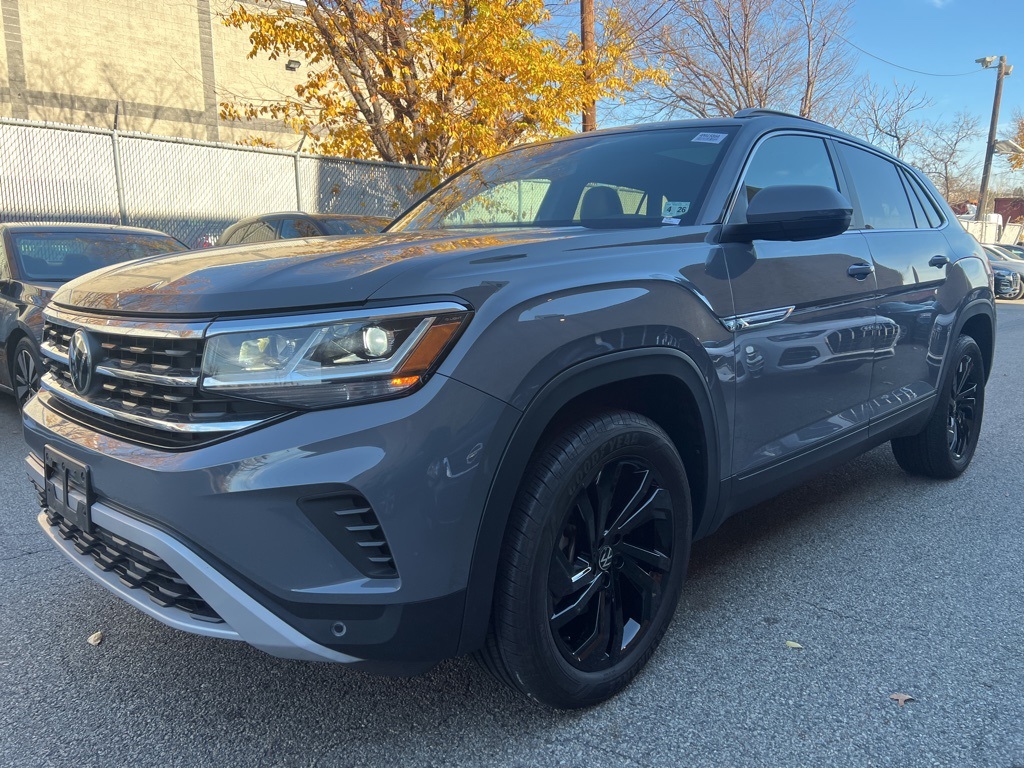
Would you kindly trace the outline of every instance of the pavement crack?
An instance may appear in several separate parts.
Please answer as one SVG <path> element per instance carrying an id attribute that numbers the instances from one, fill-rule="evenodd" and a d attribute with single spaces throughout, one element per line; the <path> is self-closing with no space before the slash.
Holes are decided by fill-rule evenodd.
<path id="1" fill-rule="evenodd" d="M 48 547 L 43 547 L 39 549 L 26 551 L 6 557 L 0 558 L 0 562 L 9 562 L 41 553 L 52 550 Z"/>

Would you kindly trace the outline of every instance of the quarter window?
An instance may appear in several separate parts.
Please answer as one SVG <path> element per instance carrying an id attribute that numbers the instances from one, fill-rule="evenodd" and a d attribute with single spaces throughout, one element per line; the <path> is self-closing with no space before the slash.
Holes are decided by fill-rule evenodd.
<path id="1" fill-rule="evenodd" d="M 910 193 L 912 200 L 916 197 L 920 205 L 927 222 L 919 225 L 934 228 L 940 226 L 943 220 L 930 195 L 927 194 L 918 180 L 912 173 L 906 172 L 905 177 L 909 184 Z"/>
<path id="2" fill-rule="evenodd" d="M 736 223 L 745 223 L 747 205 L 757 192 L 767 187 L 785 185 L 804 185 L 825 186 L 838 191 L 837 177 L 825 143 L 822 139 L 812 136 L 782 135 L 769 138 L 759 146 L 747 168 L 740 193 L 737 198 L 730 221 Z"/>
<path id="3" fill-rule="evenodd" d="M 909 200 L 896 165 L 875 154 L 844 144 L 840 144 L 840 151 L 855 186 L 865 229 L 912 229 L 916 227 Z"/>

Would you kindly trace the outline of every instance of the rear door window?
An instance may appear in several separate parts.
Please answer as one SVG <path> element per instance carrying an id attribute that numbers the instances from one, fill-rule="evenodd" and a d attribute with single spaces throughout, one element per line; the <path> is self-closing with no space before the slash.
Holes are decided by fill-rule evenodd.
<path id="1" fill-rule="evenodd" d="M 896 229 L 914 229 L 916 225 L 908 196 L 896 165 L 880 156 L 844 143 L 839 143 L 839 150 L 854 185 L 865 229 L 889 230 Z"/>

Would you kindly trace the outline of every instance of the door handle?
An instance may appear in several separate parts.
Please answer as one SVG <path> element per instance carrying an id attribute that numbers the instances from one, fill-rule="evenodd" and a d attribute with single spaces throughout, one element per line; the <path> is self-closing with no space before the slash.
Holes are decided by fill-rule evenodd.
<path id="1" fill-rule="evenodd" d="M 950 260 L 947 256 L 942 254 L 939 254 L 932 257 L 929 261 L 929 265 L 933 267 L 940 268 L 944 267 L 949 264 Z"/>
<path id="2" fill-rule="evenodd" d="M 874 267 L 869 264 L 854 264 L 848 268 L 848 275 L 859 280 L 863 280 L 874 271 Z"/>

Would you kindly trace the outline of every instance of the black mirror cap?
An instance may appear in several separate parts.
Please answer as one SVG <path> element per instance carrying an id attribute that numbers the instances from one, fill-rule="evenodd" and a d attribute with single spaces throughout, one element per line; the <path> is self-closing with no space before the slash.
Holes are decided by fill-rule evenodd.
<path id="1" fill-rule="evenodd" d="M 723 229 L 720 241 L 748 243 L 758 240 L 783 241 L 802 241 L 820 239 L 841 234 L 849 228 L 852 216 L 852 206 L 842 194 L 830 187 L 807 185 L 781 185 L 763 188 L 754 195 L 747 207 L 747 223 L 726 225 Z"/>

